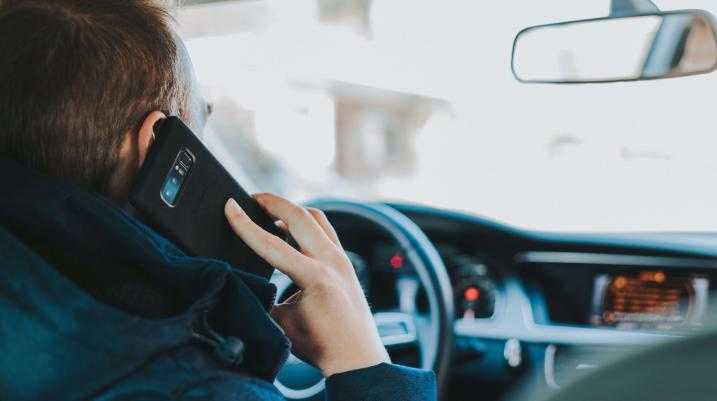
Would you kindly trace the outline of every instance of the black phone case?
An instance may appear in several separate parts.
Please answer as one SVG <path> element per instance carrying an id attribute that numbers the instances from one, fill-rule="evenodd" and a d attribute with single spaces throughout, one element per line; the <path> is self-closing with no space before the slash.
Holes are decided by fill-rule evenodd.
<path id="1" fill-rule="evenodd" d="M 284 234 L 275 225 L 273 220 L 261 207 L 232 177 L 184 123 L 178 117 L 168 117 L 162 125 L 131 190 L 130 202 L 144 220 L 161 234 L 168 238 L 190 255 L 208 257 L 223 260 L 240 269 L 267 278 L 271 276 L 273 268 L 252 250 L 231 230 L 224 213 L 225 202 L 230 198 L 235 199 L 253 221 L 266 230 L 282 238 Z M 179 192 L 174 206 L 170 206 L 160 195 L 166 178 L 180 151 L 186 148 L 194 155 L 195 161 Z"/>

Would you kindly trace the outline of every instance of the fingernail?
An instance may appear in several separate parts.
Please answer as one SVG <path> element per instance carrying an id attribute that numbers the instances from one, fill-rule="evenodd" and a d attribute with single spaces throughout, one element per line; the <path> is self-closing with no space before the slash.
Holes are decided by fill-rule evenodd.
<path id="1" fill-rule="evenodd" d="M 243 214 L 244 212 L 243 210 L 233 198 L 230 198 L 227 202 L 225 206 L 225 210 L 235 212 L 233 213 Z"/>

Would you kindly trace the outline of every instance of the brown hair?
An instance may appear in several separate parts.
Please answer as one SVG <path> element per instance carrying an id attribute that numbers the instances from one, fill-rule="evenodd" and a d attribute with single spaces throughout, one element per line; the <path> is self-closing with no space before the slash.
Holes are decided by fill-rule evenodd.
<path id="1" fill-rule="evenodd" d="M 169 16 L 165 8 L 149 0 L 0 0 L 0 156 L 12 158 L 44 174 L 87 187 L 98 192 L 107 193 L 112 174 L 118 168 L 120 144 L 127 133 L 138 128 L 148 113 L 157 110 L 179 115 L 185 102 L 178 71 L 178 50 L 169 23 Z"/>

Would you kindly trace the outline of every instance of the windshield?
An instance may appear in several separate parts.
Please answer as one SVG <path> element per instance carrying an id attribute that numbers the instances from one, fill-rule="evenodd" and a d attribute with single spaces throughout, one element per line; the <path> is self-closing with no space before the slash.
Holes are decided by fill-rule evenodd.
<path id="1" fill-rule="evenodd" d="M 717 231 L 717 142 L 713 94 L 717 87 L 716 74 L 653 81 L 591 85 L 521 85 L 510 73 L 510 54 L 515 33 L 527 26 L 573 19 L 606 16 L 609 1 L 512 1 L 492 2 L 389 0 L 263 0 L 214 3 L 181 8 L 177 18 L 206 96 L 215 106 L 206 142 L 245 186 L 255 190 L 278 192 L 298 201 L 327 196 L 372 200 L 404 201 L 470 212 L 520 227 L 564 231 Z M 661 9 L 696 8 L 717 12 L 714 1 L 662 1 L 654 1 Z"/>

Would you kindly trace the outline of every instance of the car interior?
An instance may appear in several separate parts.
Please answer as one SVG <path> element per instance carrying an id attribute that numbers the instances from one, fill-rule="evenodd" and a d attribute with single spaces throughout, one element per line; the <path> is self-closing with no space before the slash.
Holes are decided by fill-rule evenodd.
<path id="1" fill-rule="evenodd" d="M 176 12 L 177 28 L 186 41 L 205 94 L 215 110 L 204 141 L 240 183 L 248 189 L 275 192 L 324 211 L 336 228 L 371 306 L 379 332 L 394 362 L 436 371 L 441 400 L 711 400 L 717 396 L 717 383 L 710 379 L 717 356 L 717 312 L 711 301 L 717 278 L 717 194 L 710 180 L 717 172 L 712 139 L 714 109 L 708 88 L 717 64 L 717 27 L 712 3 L 638 0 L 528 1 L 493 3 L 384 0 L 186 0 Z M 324 398 L 324 380 L 317 369 L 292 355 L 273 384 L 290 400 L 319 400 Z M 276 270 L 271 280 L 278 286 L 278 303 L 297 291 L 290 279 Z"/>

